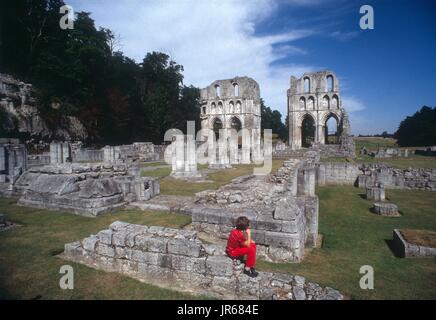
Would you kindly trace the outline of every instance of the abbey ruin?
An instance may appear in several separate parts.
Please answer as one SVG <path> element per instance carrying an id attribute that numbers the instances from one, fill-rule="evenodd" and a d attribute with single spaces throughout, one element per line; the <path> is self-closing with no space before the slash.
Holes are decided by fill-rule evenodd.
<path id="1" fill-rule="evenodd" d="M 304 74 L 299 80 L 292 76 L 288 92 L 289 142 L 279 141 L 273 146 L 268 146 L 261 130 L 260 86 L 253 78 L 241 77 L 215 81 L 200 91 L 199 112 L 201 131 L 197 138 L 189 134 L 176 133 L 167 144 L 158 145 L 148 142 L 137 142 L 126 145 L 87 146 L 73 139 L 53 139 L 39 152 L 30 151 L 26 145 L 17 139 L 0 139 L 0 195 L 15 198 L 18 205 L 22 206 L 64 211 L 96 218 L 100 215 L 126 208 L 147 211 L 159 211 L 190 216 L 190 224 L 182 230 L 152 226 L 138 225 L 117 221 L 95 235 L 65 245 L 62 258 L 102 270 L 121 273 L 156 285 L 222 298 L 267 299 L 344 299 L 344 295 L 336 290 L 307 281 L 302 276 L 265 272 L 253 281 L 242 273 L 243 263 L 231 259 L 224 253 L 224 243 L 238 216 L 248 216 L 259 256 L 268 262 L 299 263 L 315 248 L 321 248 L 323 238 L 319 233 L 319 199 L 316 193 L 316 185 L 353 185 L 365 189 L 367 200 L 374 201 L 373 210 L 379 215 L 401 218 L 397 204 L 386 202 L 385 189 L 436 190 L 436 169 L 399 169 L 380 164 L 362 164 L 351 162 L 323 162 L 322 158 L 338 157 L 355 158 L 355 148 L 348 116 L 342 101 L 338 79 L 331 70 Z M 2 94 L 0 104 L 7 112 L 9 124 L 19 123 L 19 130 L 27 131 L 25 109 L 36 115 L 28 85 L 2 75 Z M 267 174 L 243 174 L 222 185 L 207 180 L 209 174 L 220 174 L 239 166 L 266 163 L 269 156 L 281 161 L 279 166 Z M 194 196 L 186 196 L 161 194 L 162 178 L 152 174 L 160 169 L 169 169 L 166 188 L 182 183 L 209 183 L 210 188 L 196 192 Z M 330 135 L 327 121 L 333 117 L 336 121 L 335 136 Z M 39 132 L 54 136 L 35 118 Z M 208 160 L 207 166 L 199 166 L 199 158 L 204 154 Z"/>

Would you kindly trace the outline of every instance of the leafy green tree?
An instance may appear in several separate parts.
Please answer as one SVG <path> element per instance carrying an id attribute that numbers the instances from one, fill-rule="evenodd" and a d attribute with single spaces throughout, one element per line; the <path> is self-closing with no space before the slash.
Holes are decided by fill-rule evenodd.
<path id="1" fill-rule="evenodd" d="M 279 134 L 280 139 L 287 140 L 288 134 L 287 125 L 283 124 L 281 119 L 282 117 L 280 112 L 276 110 L 273 110 L 265 105 L 263 99 L 261 99 L 261 114 L 262 120 L 261 125 L 262 133 L 264 129 L 271 129 L 273 133 Z"/>
<path id="2" fill-rule="evenodd" d="M 412 116 L 406 117 L 401 123 L 394 136 L 400 146 L 431 146 L 436 145 L 436 107 L 423 106 L 421 109 Z"/>

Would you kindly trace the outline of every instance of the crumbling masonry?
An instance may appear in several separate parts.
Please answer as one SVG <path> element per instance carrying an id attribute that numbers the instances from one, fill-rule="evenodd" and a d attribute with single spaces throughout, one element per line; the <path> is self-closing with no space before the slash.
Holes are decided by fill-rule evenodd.
<path id="1" fill-rule="evenodd" d="M 340 300 L 344 298 L 342 294 L 331 288 L 324 288 L 315 283 L 307 282 L 304 277 L 278 273 L 260 272 L 258 278 L 250 278 L 242 273 L 244 265 L 238 260 L 231 260 L 220 246 L 203 244 L 198 238 L 196 232 L 151 226 L 135 225 L 118 221 L 111 224 L 109 228 L 82 240 L 65 245 L 65 250 L 61 257 L 72 261 L 81 263 L 94 268 L 112 272 L 118 272 L 155 285 L 181 291 L 193 292 L 211 297 L 231 299 L 300 300 Z"/>

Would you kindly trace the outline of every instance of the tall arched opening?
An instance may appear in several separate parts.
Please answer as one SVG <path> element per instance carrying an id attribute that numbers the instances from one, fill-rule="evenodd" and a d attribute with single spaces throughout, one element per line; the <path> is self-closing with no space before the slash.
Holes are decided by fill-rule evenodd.
<path id="1" fill-rule="evenodd" d="M 313 118 L 310 114 L 306 114 L 303 119 L 301 127 L 301 142 L 302 147 L 310 147 L 313 143 L 315 140 L 315 130 L 316 130 L 315 126 L 315 122 Z"/>

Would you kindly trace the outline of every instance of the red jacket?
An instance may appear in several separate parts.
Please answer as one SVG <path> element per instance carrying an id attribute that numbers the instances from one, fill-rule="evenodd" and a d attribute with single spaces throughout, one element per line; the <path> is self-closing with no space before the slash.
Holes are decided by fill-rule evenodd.
<path id="1" fill-rule="evenodd" d="M 243 243 L 246 241 L 243 231 L 237 229 L 233 229 L 230 233 L 227 243 L 226 251 L 229 252 L 237 248 L 244 247 L 245 247 Z"/>

